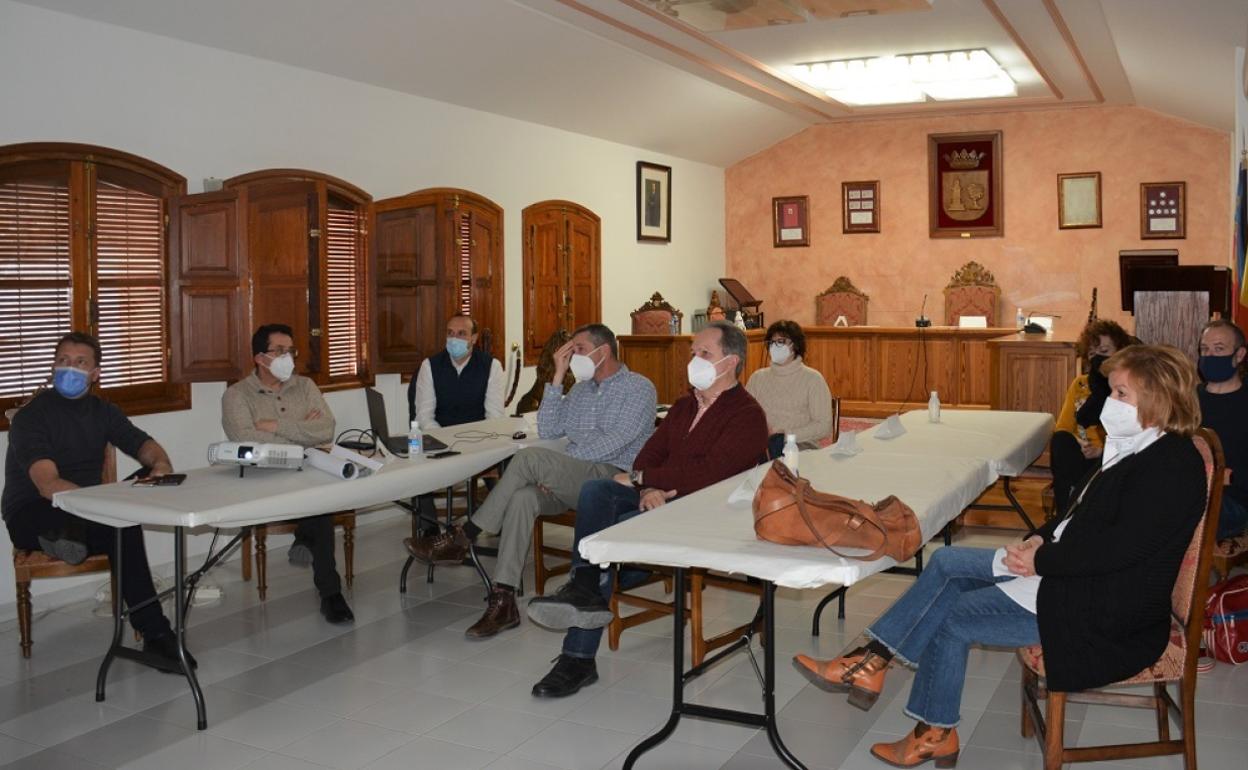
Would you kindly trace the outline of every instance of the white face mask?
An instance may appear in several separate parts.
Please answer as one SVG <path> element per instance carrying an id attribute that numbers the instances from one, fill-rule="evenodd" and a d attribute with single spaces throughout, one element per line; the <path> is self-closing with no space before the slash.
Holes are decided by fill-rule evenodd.
<path id="1" fill-rule="evenodd" d="M 595 362 L 590 356 L 600 348 L 596 348 L 586 355 L 578 354 L 574 354 L 571 358 L 569 366 L 577 382 L 583 382 L 592 379 L 601 361 Z"/>
<path id="2" fill-rule="evenodd" d="M 792 349 L 790 345 L 779 343 L 772 343 L 769 347 L 769 352 L 772 363 L 780 365 L 786 363 L 792 358 Z"/>
<path id="3" fill-rule="evenodd" d="M 268 366 L 270 373 L 281 382 L 285 382 L 289 380 L 294 373 L 295 365 L 293 357 L 288 353 L 276 357 L 271 360 Z"/>
<path id="4" fill-rule="evenodd" d="M 709 389 L 721 375 L 717 370 L 717 364 L 725 360 L 727 356 L 715 362 L 698 357 L 692 358 L 687 366 L 687 374 L 689 383 L 695 388 L 701 391 Z"/>
<path id="5" fill-rule="evenodd" d="M 1130 438 L 1139 435 L 1145 428 L 1139 423 L 1137 407 L 1119 399 L 1107 398 L 1100 414 L 1101 425 L 1105 428 L 1107 436 L 1112 439 Z"/>

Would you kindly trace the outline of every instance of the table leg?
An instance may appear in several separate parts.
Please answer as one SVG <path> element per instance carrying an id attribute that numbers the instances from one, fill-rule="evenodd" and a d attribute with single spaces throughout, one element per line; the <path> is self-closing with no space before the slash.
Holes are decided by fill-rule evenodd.
<path id="1" fill-rule="evenodd" d="M 97 676 L 95 700 L 99 702 L 105 701 L 105 693 L 107 674 L 112 662 L 117 656 L 117 650 L 122 646 L 121 642 L 125 622 L 120 594 L 122 559 L 122 529 L 117 528 L 115 532 L 115 543 L 114 554 L 110 559 L 110 565 L 112 577 L 111 599 L 114 623 L 113 637 L 109 648 L 100 666 Z"/>
<path id="2" fill-rule="evenodd" d="M 186 590 L 185 559 L 185 544 L 186 532 L 184 527 L 177 526 L 174 533 L 175 607 L 174 632 L 180 666 L 190 685 L 196 709 L 198 730 L 205 730 L 207 724 L 204 697 L 194 669 L 189 663 L 185 643 L 185 628 L 188 597 Z"/>
<path id="3" fill-rule="evenodd" d="M 767 734 L 774 751 L 789 767 L 801 770 L 805 767 L 791 752 L 781 738 L 776 721 L 775 690 L 775 610 L 774 606 L 775 584 L 769 581 L 764 583 L 763 608 L 765 632 L 764 643 L 764 715 Z"/>
<path id="4" fill-rule="evenodd" d="M 673 678 L 672 709 L 668 720 L 659 730 L 634 747 L 625 760 L 623 770 L 632 770 L 638 758 L 650 749 L 666 740 L 674 732 L 683 712 L 684 663 L 685 587 L 685 568 L 674 568 L 674 591 L 672 616 L 674 621 L 673 638 Z"/>
<path id="5" fill-rule="evenodd" d="M 1011 477 L 1005 475 L 1002 479 L 1003 489 L 1005 495 L 1013 508 L 1018 514 L 1026 526 L 1028 531 L 1028 535 L 1032 534 L 1036 532 L 1036 528 L 1024 509 L 1016 498 L 1011 487 Z"/>

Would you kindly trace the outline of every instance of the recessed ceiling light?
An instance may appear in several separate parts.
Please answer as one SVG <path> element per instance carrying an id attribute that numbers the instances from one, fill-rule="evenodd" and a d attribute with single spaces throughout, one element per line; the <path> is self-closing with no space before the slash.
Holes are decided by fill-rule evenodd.
<path id="1" fill-rule="evenodd" d="M 984 48 L 958 51 L 804 63 L 792 67 L 793 74 L 801 81 L 844 103 L 856 105 L 872 105 L 922 102 L 928 99 L 939 101 L 1014 96 L 1017 92 L 1016 83 Z"/>

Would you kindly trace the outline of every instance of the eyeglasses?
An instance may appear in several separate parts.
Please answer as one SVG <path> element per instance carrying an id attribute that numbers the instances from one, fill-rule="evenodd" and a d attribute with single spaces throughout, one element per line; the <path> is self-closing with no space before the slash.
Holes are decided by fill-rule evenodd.
<path id="1" fill-rule="evenodd" d="M 276 347 L 268 350 L 265 352 L 274 356 L 281 356 L 287 354 L 291 355 L 292 359 L 298 359 L 299 355 L 299 352 L 297 348 Z"/>
<path id="2" fill-rule="evenodd" d="M 768 345 L 772 345 L 777 344 L 788 346 L 792 346 L 792 341 L 786 338 L 773 338 L 767 342 Z"/>

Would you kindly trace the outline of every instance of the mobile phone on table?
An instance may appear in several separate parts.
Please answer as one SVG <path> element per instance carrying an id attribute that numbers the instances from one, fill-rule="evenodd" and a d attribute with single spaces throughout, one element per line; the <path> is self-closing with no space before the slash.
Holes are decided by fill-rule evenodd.
<path id="1" fill-rule="evenodd" d="M 462 454 L 458 451 L 450 449 L 426 455 L 431 459 L 439 459 Z"/>
<path id="2" fill-rule="evenodd" d="M 185 479 L 187 474 L 180 474 L 176 473 L 159 476 L 152 476 L 136 479 L 131 486 L 179 486 Z"/>

